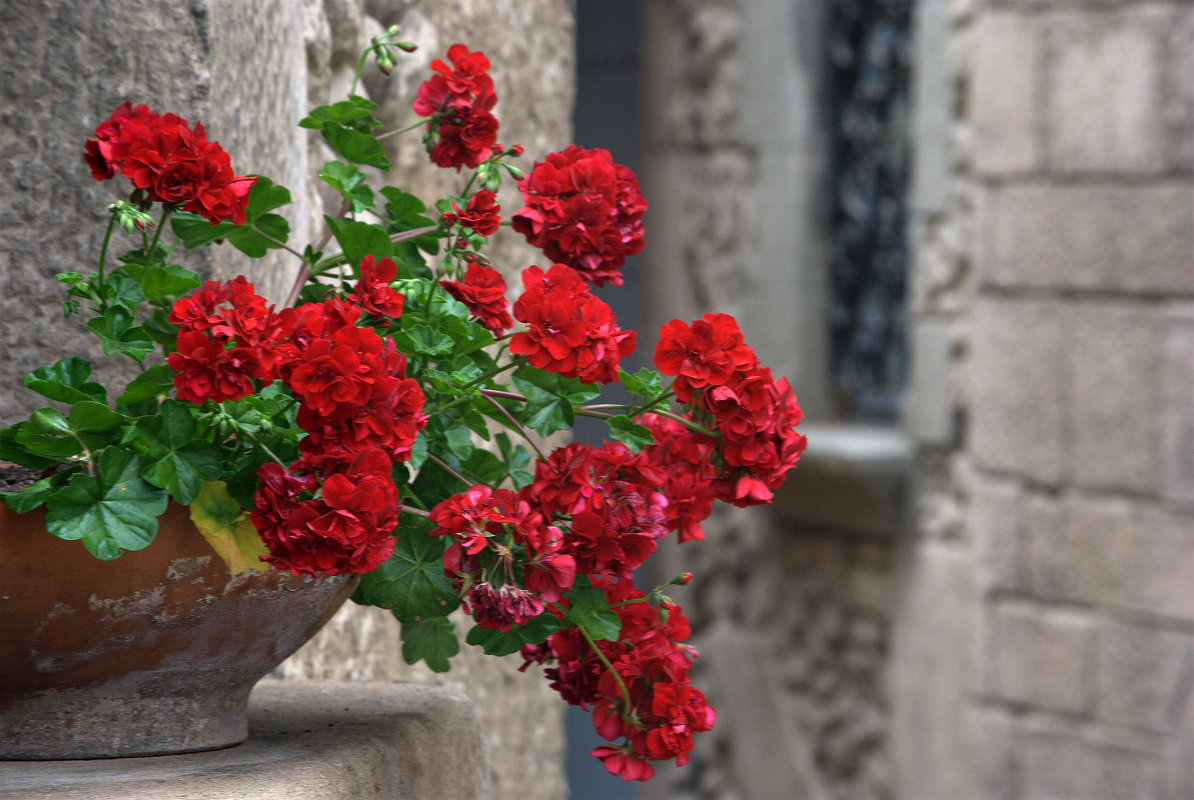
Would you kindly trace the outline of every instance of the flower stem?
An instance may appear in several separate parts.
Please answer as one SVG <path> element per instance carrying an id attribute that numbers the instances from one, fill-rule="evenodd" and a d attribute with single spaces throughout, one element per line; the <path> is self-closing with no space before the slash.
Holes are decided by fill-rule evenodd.
<path id="1" fill-rule="evenodd" d="M 481 395 L 492 404 L 513 424 L 520 434 L 535 451 L 541 460 L 546 461 L 547 458 L 538 445 L 531 437 L 523 426 L 511 415 L 509 411 L 502 406 L 497 401 L 490 393 L 500 396 L 504 396 L 513 395 L 513 393 L 490 390 L 483 390 Z"/>
<path id="2" fill-rule="evenodd" d="M 620 690 L 623 697 L 623 715 L 626 720 L 631 722 L 637 728 L 642 729 L 632 708 L 630 694 L 621 676 L 598 646 L 595 641 L 584 626 L 578 624 L 577 629 L 583 636 L 602 663 L 610 672 Z"/>
<path id="3" fill-rule="evenodd" d="M 430 118 L 423 118 L 411 125 L 405 128 L 392 130 L 376 136 L 374 138 L 379 141 L 411 131 L 423 126 L 430 121 Z"/>

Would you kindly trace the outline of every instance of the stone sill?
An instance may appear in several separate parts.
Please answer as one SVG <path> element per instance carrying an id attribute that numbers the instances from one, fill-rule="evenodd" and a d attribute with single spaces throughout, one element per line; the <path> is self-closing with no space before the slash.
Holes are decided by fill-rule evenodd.
<path id="1" fill-rule="evenodd" d="M 795 529 L 889 538 L 902 535 L 909 530 L 913 509 L 917 449 L 912 439 L 898 428 L 858 424 L 802 423 L 799 430 L 808 437 L 809 446 L 802 456 L 798 467 L 776 493 L 773 508 L 778 517 Z"/>
<path id="2" fill-rule="evenodd" d="M 0 797 L 4 799 L 189 800 L 193 798 L 285 798 L 289 800 L 368 800 L 372 798 L 471 798 L 488 796 L 489 767 L 472 703 L 456 692 L 413 682 L 286 682 L 265 680 L 255 688 L 250 700 L 248 741 L 224 750 L 169 756 L 96 760 L 0 762 Z"/>

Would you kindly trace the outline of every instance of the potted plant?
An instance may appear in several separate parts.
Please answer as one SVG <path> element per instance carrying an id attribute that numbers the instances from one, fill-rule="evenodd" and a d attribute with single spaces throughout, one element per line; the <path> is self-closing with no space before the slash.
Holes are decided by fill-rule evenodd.
<path id="1" fill-rule="evenodd" d="M 433 67 L 413 101 L 428 156 L 460 175 L 459 191 L 431 205 L 395 186 L 371 189 L 366 170 L 388 171 L 382 127 L 369 100 L 358 95 L 313 110 L 299 125 L 319 131 L 336 156 L 318 174 L 343 200 L 320 242 L 294 246 L 283 212 L 291 194 L 263 176 L 241 176 L 200 124 L 127 102 L 98 126 L 83 155 L 95 179 L 131 181 L 132 195 L 113 204 L 95 273 L 63 273 L 67 314 L 84 314 L 109 356 L 133 359 L 141 372 L 114 392 L 90 380 L 89 362 L 70 356 L 30 374 L 27 386 L 57 403 L 0 432 L 0 457 L 35 472 L 28 485 L 2 493 L 9 510 L 0 540 L 8 567 L 51 554 L 27 584 L 27 596 L 77 589 L 16 636 L 14 614 L 4 613 L 7 650 L 75 613 L 69 602 L 99 607 L 102 619 L 132 626 L 106 638 L 123 663 L 145 649 L 153 665 L 106 677 L 139 698 L 183 680 L 153 671 L 166 662 L 221 675 L 270 628 L 289 628 L 287 642 L 266 647 L 279 661 L 326 619 L 344 597 L 389 609 L 402 626 L 403 656 L 442 672 L 459 646 L 450 613 L 461 607 L 472 620 L 466 643 L 539 666 L 565 701 L 591 709 L 598 732 L 611 743 L 592 753 L 625 779 L 649 779 L 656 760 L 687 761 L 694 734 L 711 728 L 716 714 L 688 678 L 694 653 L 683 611 L 658 588 L 635 587 L 633 573 L 671 531 L 682 541 L 705 538 L 700 526 L 716 499 L 742 506 L 767 502 L 804 449 L 799 406 L 787 382 L 759 363 L 732 316 L 712 313 L 662 326 L 651 368 L 629 373 L 620 364 L 639 344 L 594 289 L 621 284 L 623 261 L 643 248 L 645 202 L 634 174 L 601 150 L 572 146 L 519 169 L 520 147 L 499 144 L 488 58 L 457 43 Z M 245 277 L 207 282 L 175 262 L 178 250 L 218 243 L 254 258 L 280 248 L 294 255 L 299 273 L 286 302 L 271 306 Z M 11 676 L 0 693 L 0 728 L 54 718 L 46 700 L 53 675 L 75 667 L 78 692 L 96 687 L 94 642 L 72 653 L 37 651 L 6 671 L 34 677 L 20 703 Z M 243 737 L 243 697 L 270 665 L 250 668 L 213 708 L 170 714 L 173 693 L 146 713 L 230 719 L 230 731 L 205 739 L 156 728 L 122 754 L 223 746 Z M 527 265 L 513 291 L 483 253 L 505 224 L 545 253 L 545 266 Z M 121 598 L 105 600 L 80 584 L 161 550 L 147 571 L 158 586 L 125 585 Z M 160 632 L 205 608 L 232 626 L 179 635 L 219 650 L 166 655 Z M 570 429 L 579 415 L 605 420 L 609 442 L 546 447 L 544 437 Z M 385 72 L 412 46 L 390 29 L 368 51 Z M 524 204 L 505 221 L 495 193 L 503 180 L 517 180 Z M 600 386 L 620 382 L 632 400 L 602 403 Z M 163 583 L 203 589 L 157 605 Z"/>

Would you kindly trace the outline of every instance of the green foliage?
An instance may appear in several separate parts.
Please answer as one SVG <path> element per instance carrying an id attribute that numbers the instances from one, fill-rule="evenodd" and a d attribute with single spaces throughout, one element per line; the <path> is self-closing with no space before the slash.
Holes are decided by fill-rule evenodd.
<path id="1" fill-rule="evenodd" d="M 365 575 L 353 596 L 355 602 L 389 609 L 402 624 L 414 623 L 427 618 L 446 616 L 460 604 L 448 578 L 444 576 L 442 559 L 447 543 L 444 539 L 431 537 L 427 532 L 434 526 L 425 519 L 403 515 L 396 533 L 397 541 L 393 555 L 377 569 Z"/>
<path id="2" fill-rule="evenodd" d="M 139 474 L 140 462 L 134 454 L 126 450 L 108 448 L 99 456 L 96 475 L 74 473 L 67 485 L 46 498 L 47 514 L 46 521 L 47 531 L 65 540 L 82 540 L 87 549 L 99 559 L 107 561 L 117 558 L 123 550 L 139 550 L 149 545 L 157 532 L 157 519 L 165 510 L 168 498 L 165 491 L 149 485 Z"/>
<path id="3" fill-rule="evenodd" d="M 276 185 L 267 178 L 259 176 L 250 193 L 245 223 L 239 226 L 227 220 L 214 225 L 199 215 L 187 212 L 176 212 L 171 219 L 172 230 L 186 248 L 193 248 L 219 240 L 226 240 L 246 255 L 255 258 L 263 257 L 269 249 L 277 248 L 287 241 L 289 234 L 289 224 L 281 215 L 268 213 L 291 202 L 290 192 L 284 187 Z"/>

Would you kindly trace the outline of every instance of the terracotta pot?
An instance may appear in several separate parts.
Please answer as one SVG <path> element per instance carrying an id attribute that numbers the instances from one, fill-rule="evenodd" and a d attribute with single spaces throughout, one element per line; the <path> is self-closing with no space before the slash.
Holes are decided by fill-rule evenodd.
<path id="1" fill-rule="evenodd" d="M 43 510 L 19 516 L 0 503 L 0 759 L 62 759 L 152 755 L 213 749 L 234 745 L 247 737 L 246 704 L 252 686 L 312 636 L 341 605 L 354 588 L 357 576 L 305 578 L 274 571 L 233 576 L 191 523 L 186 508 L 172 504 L 160 519 L 158 535 L 149 547 L 104 564 L 91 556 L 80 542 L 65 542 L 45 532 Z"/>

